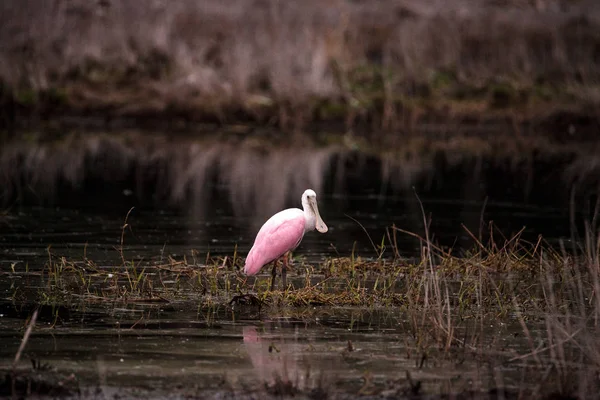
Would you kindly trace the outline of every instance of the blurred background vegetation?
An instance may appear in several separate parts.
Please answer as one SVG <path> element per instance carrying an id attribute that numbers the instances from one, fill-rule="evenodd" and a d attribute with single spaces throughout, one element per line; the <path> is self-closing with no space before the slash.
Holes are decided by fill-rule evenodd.
<path id="1" fill-rule="evenodd" d="M 569 136 L 569 124 L 597 134 L 600 99 L 600 4 L 592 0 L 400 0 L 360 1 L 356 0 L 284 2 L 272 0 L 143 1 L 107 0 L 92 1 L 28 0 L 2 2 L 0 9 L 0 85 L 1 119 L 4 126 L 24 125 L 56 118 L 95 117 L 108 122 L 131 117 L 138 123 L 168 119 L 172 124 L 189 122 L 258 123 L 295 131 L 317 123 L 335 124 L 339 128 L 367 131 L 406 133 L 428 124 L 488 122 L 541 127 L 560 125 L 557 134 Z"/>

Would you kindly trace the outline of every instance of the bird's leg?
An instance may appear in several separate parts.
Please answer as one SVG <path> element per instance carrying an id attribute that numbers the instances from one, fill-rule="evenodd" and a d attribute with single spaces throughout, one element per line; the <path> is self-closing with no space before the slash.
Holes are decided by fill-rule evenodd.
<path id="1" fill-rule="evenodd" d="M 286 290 L 287 288 L 286 273 L 287 275 L 288 260 L 289 252 L 286 252 L 284 255 L 283 259 L 282 268 L 282 280 L 283 290 Z"/>
<path id="2" fill-rule="evenodd" d="M 270 291 L 274 291 L 275 286 L 275 282 L 277 271 L 277 267 L 278 261 L 277 259 L 273 261 L 272 276 Z"/>

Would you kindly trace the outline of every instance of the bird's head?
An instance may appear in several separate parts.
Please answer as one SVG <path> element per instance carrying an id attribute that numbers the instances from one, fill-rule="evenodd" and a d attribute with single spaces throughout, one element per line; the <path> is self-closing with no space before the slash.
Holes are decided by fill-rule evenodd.
<path id="1" fill-rule="evenodd" d="M 310 213 L 313 218 L 314 216 L 316 230 L 322 233 L 326 233 L 329 229 L 320 216 L 317 204 L 316 195 L 315 191 L 311 189 L 307 189 L 303 194 L 302 199 L 302 203 L 305 211 Z"/>

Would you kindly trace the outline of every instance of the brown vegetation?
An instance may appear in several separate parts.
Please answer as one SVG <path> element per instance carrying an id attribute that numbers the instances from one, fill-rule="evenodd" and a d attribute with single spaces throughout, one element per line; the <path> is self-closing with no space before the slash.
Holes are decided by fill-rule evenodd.
<path id="1" fill-rule="evenodd" d="M 455 0 L 448 2 L 406 0 L 364 1 L 321 1 L 283 2 L 268 0 L 242 1 L 156 1 L 140 3 L 118 0 L 96 2 L 80 1 L 10 0 L 0 4 L 0 71 L 2 118 L 7 123 L 23 122 L 18 116 L 94 115 L 109 119 L 127 116 L 150 118 L 164 116 L 206 121 L 258 121 L 296 128 L 310 121 L 336 121 L 347 127 L 365 127 L 390 130 L 409 130 L 421 122 L 483 119 L 495 121 L 538 122 L 561 109 L 569 122 L 590 114 L 597 125 L 597 107 L 600 102 L 600 6 L 594 0 L 480 1 Z"/>

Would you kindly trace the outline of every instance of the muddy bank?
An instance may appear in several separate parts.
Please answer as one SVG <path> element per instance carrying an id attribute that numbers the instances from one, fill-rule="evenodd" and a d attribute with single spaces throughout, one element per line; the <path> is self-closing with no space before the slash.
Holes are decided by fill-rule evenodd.
<path id="1" fill-rule="evenodd" d="M 29 1 L 4 1 L 0 7 L 0 120 L 5 127 L 28 126 L 49 120 L 69 121 L 65 117 L 95 117 L 109 125 L 117 121 L 155 122 L 159 119 L 184 125 L 196 122 L 253 122 L 292 129 L 318 122 L 334 122 L 340 127 L 373 131 L 408 132 L 425 123 L 460 123 L 466 121 L 502 122 L 513 128 L 553 126 L 557 119 L 562 121 L 556 133 L 569 138 L 569 126 L 598 126 L 600 62 L 600 7 L 596 1 L 451 1 L 338 1 L 324 5 L 318 1 L 280 3 L 268 0 L 220 2 L 157 1 L 142 5 L 119 0 L 96 2 Z"/>

